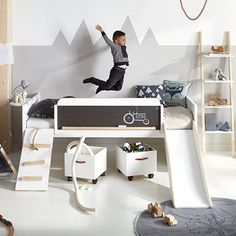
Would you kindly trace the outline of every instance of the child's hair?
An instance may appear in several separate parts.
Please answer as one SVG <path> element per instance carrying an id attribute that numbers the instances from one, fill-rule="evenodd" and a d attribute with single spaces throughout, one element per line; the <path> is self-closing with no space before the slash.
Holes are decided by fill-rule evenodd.
<path id="1" fill-rule="evenodd" d="M 115 42 L 115 40 L 122 36 L 123 36 L 127 35 L 123 32 L 118 30 L 119 31 L 115 31 L 113 34 L 113 42 Z"/>

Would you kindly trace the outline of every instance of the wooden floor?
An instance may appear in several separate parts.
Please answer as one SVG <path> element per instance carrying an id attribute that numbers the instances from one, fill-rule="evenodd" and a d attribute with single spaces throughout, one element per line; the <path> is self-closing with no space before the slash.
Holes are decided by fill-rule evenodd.
<path id="1" fill-rule="evenodd" d="M 134 235 L 133 226 L 135 218 L 146 206 L 150 202 L 158 201 L 161 202 L 170 199 L 169 183 L 167 169 L 164 160 L 159 160 L 158 173 L 156 173 L 154 179 L 149 179 L 142 177 L 138 177 L 134 178 L 133 182 L 129 182 L 122 174 L 118 173 L 115 167 L 115 156 L 109 153 L 108 162 L 109 167 L 105 177 L 100 177 L 98 181 L 97 185 L 87 184 L 92 187 L 92 191 L 81 193 L 83 203 L 88 206 L 97 208 L 97 213 L 89 215 L 82 213 L 76 208 L 74 198 L 73 187 L 72 183 L 68 183 L 63 175 L 63 157 L 62 153 L 54 153 L 53 157 L 49 188 L 47 192 L 14 192 L 15 176 L 9 175 L 0 177 L 0 213 L 13 222 L 16 232 L 16 236 L 41 236 L 54 235 L 58 236 L 91 235 L 123 236 Z M 211 196 L 217 197 L 236 198 L 236 160 L 231 158 L 226 155 L 216 155 L 210 154 L 204 161 L 205 167 L 207 174 L 207 179 Z M 0 226 L 0 236 L 7 235 L 5 229 Z M 19 158 L 19 154 L 12 155 L 15 164 Z"/>

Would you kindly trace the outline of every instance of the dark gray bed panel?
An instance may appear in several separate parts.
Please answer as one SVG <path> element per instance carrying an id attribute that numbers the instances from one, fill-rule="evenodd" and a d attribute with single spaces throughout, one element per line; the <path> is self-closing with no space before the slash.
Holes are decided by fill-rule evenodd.
<path id="1" fill-rule="evenodd" d="M 128 127 L 154 127 L 158 130 L 160 130 L 161 124 L 160 116 L 161 114 L 161 110 L 160 106 L 58 106 L 58 129 L 62 129 L 64 127 L 117 127 L 120 125 L 125 125 Z"/>

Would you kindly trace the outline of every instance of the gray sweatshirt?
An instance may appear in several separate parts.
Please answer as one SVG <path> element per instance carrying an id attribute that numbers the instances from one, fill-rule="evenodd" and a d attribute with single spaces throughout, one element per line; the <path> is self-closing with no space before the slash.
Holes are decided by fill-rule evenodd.
<path id="1" fill-rule="evenodd" d="M 113 58 L 114 66 L 119 66 L 124 65 L 128 66 L 129 64 L 127 51 L 126 53 L 126 46 L 121 46 L 115 43 L 111 40 L 108 37 L 105 32 L 102 32 L 102 35 L 104 39 L 107 44 L 111 49 L 111 51 Z"/>

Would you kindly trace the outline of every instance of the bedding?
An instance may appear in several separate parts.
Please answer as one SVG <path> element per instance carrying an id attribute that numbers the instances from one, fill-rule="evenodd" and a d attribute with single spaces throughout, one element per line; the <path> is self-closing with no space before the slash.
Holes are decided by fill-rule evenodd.
<path id="1" fill-rule="evenodd" d="M 165 95 L 165 100 L 166 106 L 181 106 L 186 107 L 186 97 L 188 93 L 188 91 L 191 86 L 192 82 L 188 81 L 174 81 L 164 80 L 163 85 L 164 85 Z"/>
<path id="2" fill-rule="evenodd" d="M 159 102 L 165 106 L 165 92 L 164 87 L 161 83 L 160 85 L 137 85 L 136 88 L 136 96 L 139 98 L 157 98 L 161 101 Z"/>
<path id="3" fill-rule="evenodd" d="M 27 122 L 27 128 L 34 128 L 45 129 L 54 128 L 54 119 L 46 118 L 38 118 L 30 117 Z"/>
<path id="4" fill-rule="evenodd" d="M 54 105 L 56 105 L 59 99 L 45 99 L 33 105 L 30 109 L 28 113 L 29 118 L 30 117 L 41 118 L 54 118 Z"/>
<path id="5" fill-rule="evenodd" d="M 170 107 L 164 108 L 164 119 L 165 125 L 167 129 L 192 129 L 192 125 L 193 117 L 189 109 L 185 108 L 181 106 L 177 106 L 173 107 Z"/>

